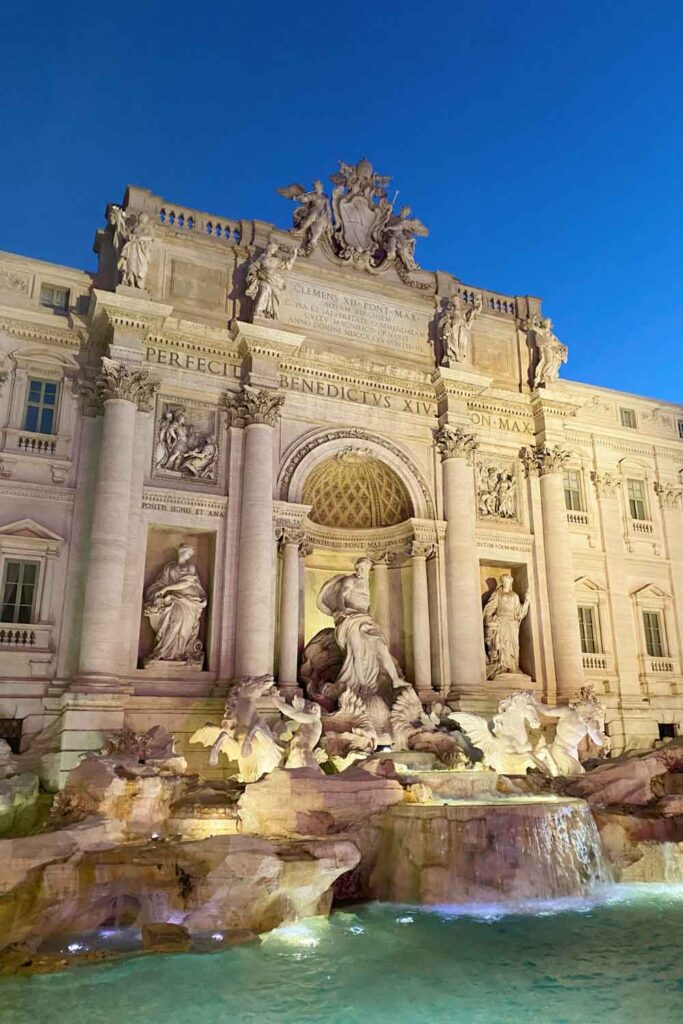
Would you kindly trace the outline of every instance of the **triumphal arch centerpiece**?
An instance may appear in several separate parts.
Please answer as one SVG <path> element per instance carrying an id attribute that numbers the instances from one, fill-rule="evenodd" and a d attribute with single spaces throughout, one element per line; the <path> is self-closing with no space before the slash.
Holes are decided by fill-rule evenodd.
<path id="1" fill-rule="evenodd" d="M 172 730 L 192 763 L 206 763 L 206 750 L 188 741 L 235 687 L 248 682 L 262 710 L 304 696 L 336 739 L 340 755 L 393 743 L 409 728 L 429 732 L 437 712 L 488 715 L 512 692 L 560 708 L 589 686 L 605 708 L 613 746 L 645 745 L 679 730 L 683 716 L 681 645 L 683 641 L 683 408 L 563 379 L 568 352 L 535 296 L 506 295 L 418 265 L 419 242 L 429 231 L 408 206 L 398 206 L 393 182 L 364 158 L 307 187 L 294 183 L 277 190 L 294 209 L 290 228 L 208 214 L 129 186 L 121 206 L 110 203 L 94 240 L 99 269 L 91 274 L 11 255 L 0 256 L 1 563 L 2 583 L 0 718 L 29 735 L 53 728 L 57 771 L 64 773 L 108 731 L 162 723 Z"/>

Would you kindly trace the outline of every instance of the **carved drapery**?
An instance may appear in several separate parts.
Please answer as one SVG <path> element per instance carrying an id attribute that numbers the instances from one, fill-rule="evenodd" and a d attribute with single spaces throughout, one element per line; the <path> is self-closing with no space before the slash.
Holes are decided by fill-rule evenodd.
<path id="1" fill-rule="evenodd" d="M 103 355 L 101 362 L 101 372 L 96 382 L 96 389 L 100 399 L 103 403 L 109 400 L 124 400 L 135 404 L 139 411 L 146 412 L 151 411 L 152 398 L 160 386 L 160 381 L 149 380 L 149 370 L 145 368 L 135 368 L 120 360 L 115 360 Z"/>
<path id="2" fill-rule="evenodd" d="M 464 430 L 460 427 L 454 428 L 447 426 L 443 426 L 433 431 L 434 441 L 442 461 L 455 458 L 460 459 L 466 459 L 469 464 L 473 464 L 474 455 L 479 445 L 475 435 Z"/>

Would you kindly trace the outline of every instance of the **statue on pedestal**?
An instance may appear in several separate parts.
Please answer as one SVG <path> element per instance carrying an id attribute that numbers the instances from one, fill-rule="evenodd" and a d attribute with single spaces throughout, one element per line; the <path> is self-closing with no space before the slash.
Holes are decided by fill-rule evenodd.
<path id="1" fill-rule="evenodd" d="M 561 364 L 567 362 L 568 354 L 568 348 L 553 334 L 551 318 L 542 317 L 535 312 L 526 326 L 526 330 L 534 332 L 539 358 L 536 366 L 533 384 L 534 389 L 556 381 L 559 375 Z"/>
<path id="2" fill-rule="evenodd" d="M 114 246 L 117 256 L 117 265 L 121 284 L 144 290 L 154 237 L 150 234 L 150 219 L 148 214 L 143 212 L 136 216 L 128 213 L 113 203 L 109 208 L 109 220 L 114 229 Z"/>
<path id="3" fill-rule="evenodd" d="M 519 633 L 521 623 L 528 613 L 530 603 L 528 591 L 522 603 L 513 589 L 513 576 L 507 573 L 501 576 L 498 586 L 483 609 L 484 636 L 487 659 L 487 678 L 491 679 L 502 673 L 519 673 Z"/>
<path id="4" fill-rule="evenodd" d="M 281 271 L 291 269 L 298 254 L 298 249 L 292 251 L 281 248 L 277 242 L 270 241 L 260 256 L 248 265 L 246 295 L 254 300 L 253 317 L 261 316 L 276 320 L 280 296 L 286 285 Z"/>
<path id="5" fill-rule="evenodd" d="M 481 294 L 477 293 L 473 304 L 465 304 L 459 294 L 448 300 L 437 321 L 437 332 L 441 345 L 440 365 L 450 367 L 459 362 L 465 362 L 468 356 L 469 346 L 473 323 L 483 307 L 483 300 Z"/>
<path id="6" fill-rule="evenodd" d="M 178 549 L 177 559 L 166 564 L 145 594 L 144 615 L 148 618 L 152 629 L 156 635 L 156 645 L 146 662 L 165 661 L 200 667 L 203 661 L 203 647 L 198 638 L 201 616 L 207 604 L 207 596 L 192 558 L 195 552 L 190 544 L 182 544 Z"/>

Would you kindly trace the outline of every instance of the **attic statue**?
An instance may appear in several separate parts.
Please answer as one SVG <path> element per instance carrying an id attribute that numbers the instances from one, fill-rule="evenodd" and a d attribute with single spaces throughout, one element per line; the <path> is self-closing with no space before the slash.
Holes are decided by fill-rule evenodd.
<path id="1" fill-rule="evenodd" d="M 292 251 L 281 248 L 277 242 L 270 241 L 260 256 L 248 265 L 246 283 L 246 295 L 253 299 L 253 317 L 262 317 L 270 319 L 277 319 L 280 296 L 285 287 L 285 282 L 281 271 L 291 269 L 299 250 Z"/>

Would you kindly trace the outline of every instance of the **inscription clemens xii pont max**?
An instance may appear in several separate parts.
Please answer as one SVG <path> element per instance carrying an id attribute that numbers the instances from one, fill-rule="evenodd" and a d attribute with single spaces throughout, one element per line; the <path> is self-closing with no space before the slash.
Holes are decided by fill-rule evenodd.
<path id="1" fill-rule="evenodd" d="M 408 352 L 425 354 L 428 350 L 428 330 L 429 316 L 427 312 L 377 299 L 373 296 L 361 296 L 348 294 L 327 286 L 323 287 L 290 277 L 281 297 L 279 319 L 291 325 L 342 336 L 346 339 L 369 342 Z"/>

